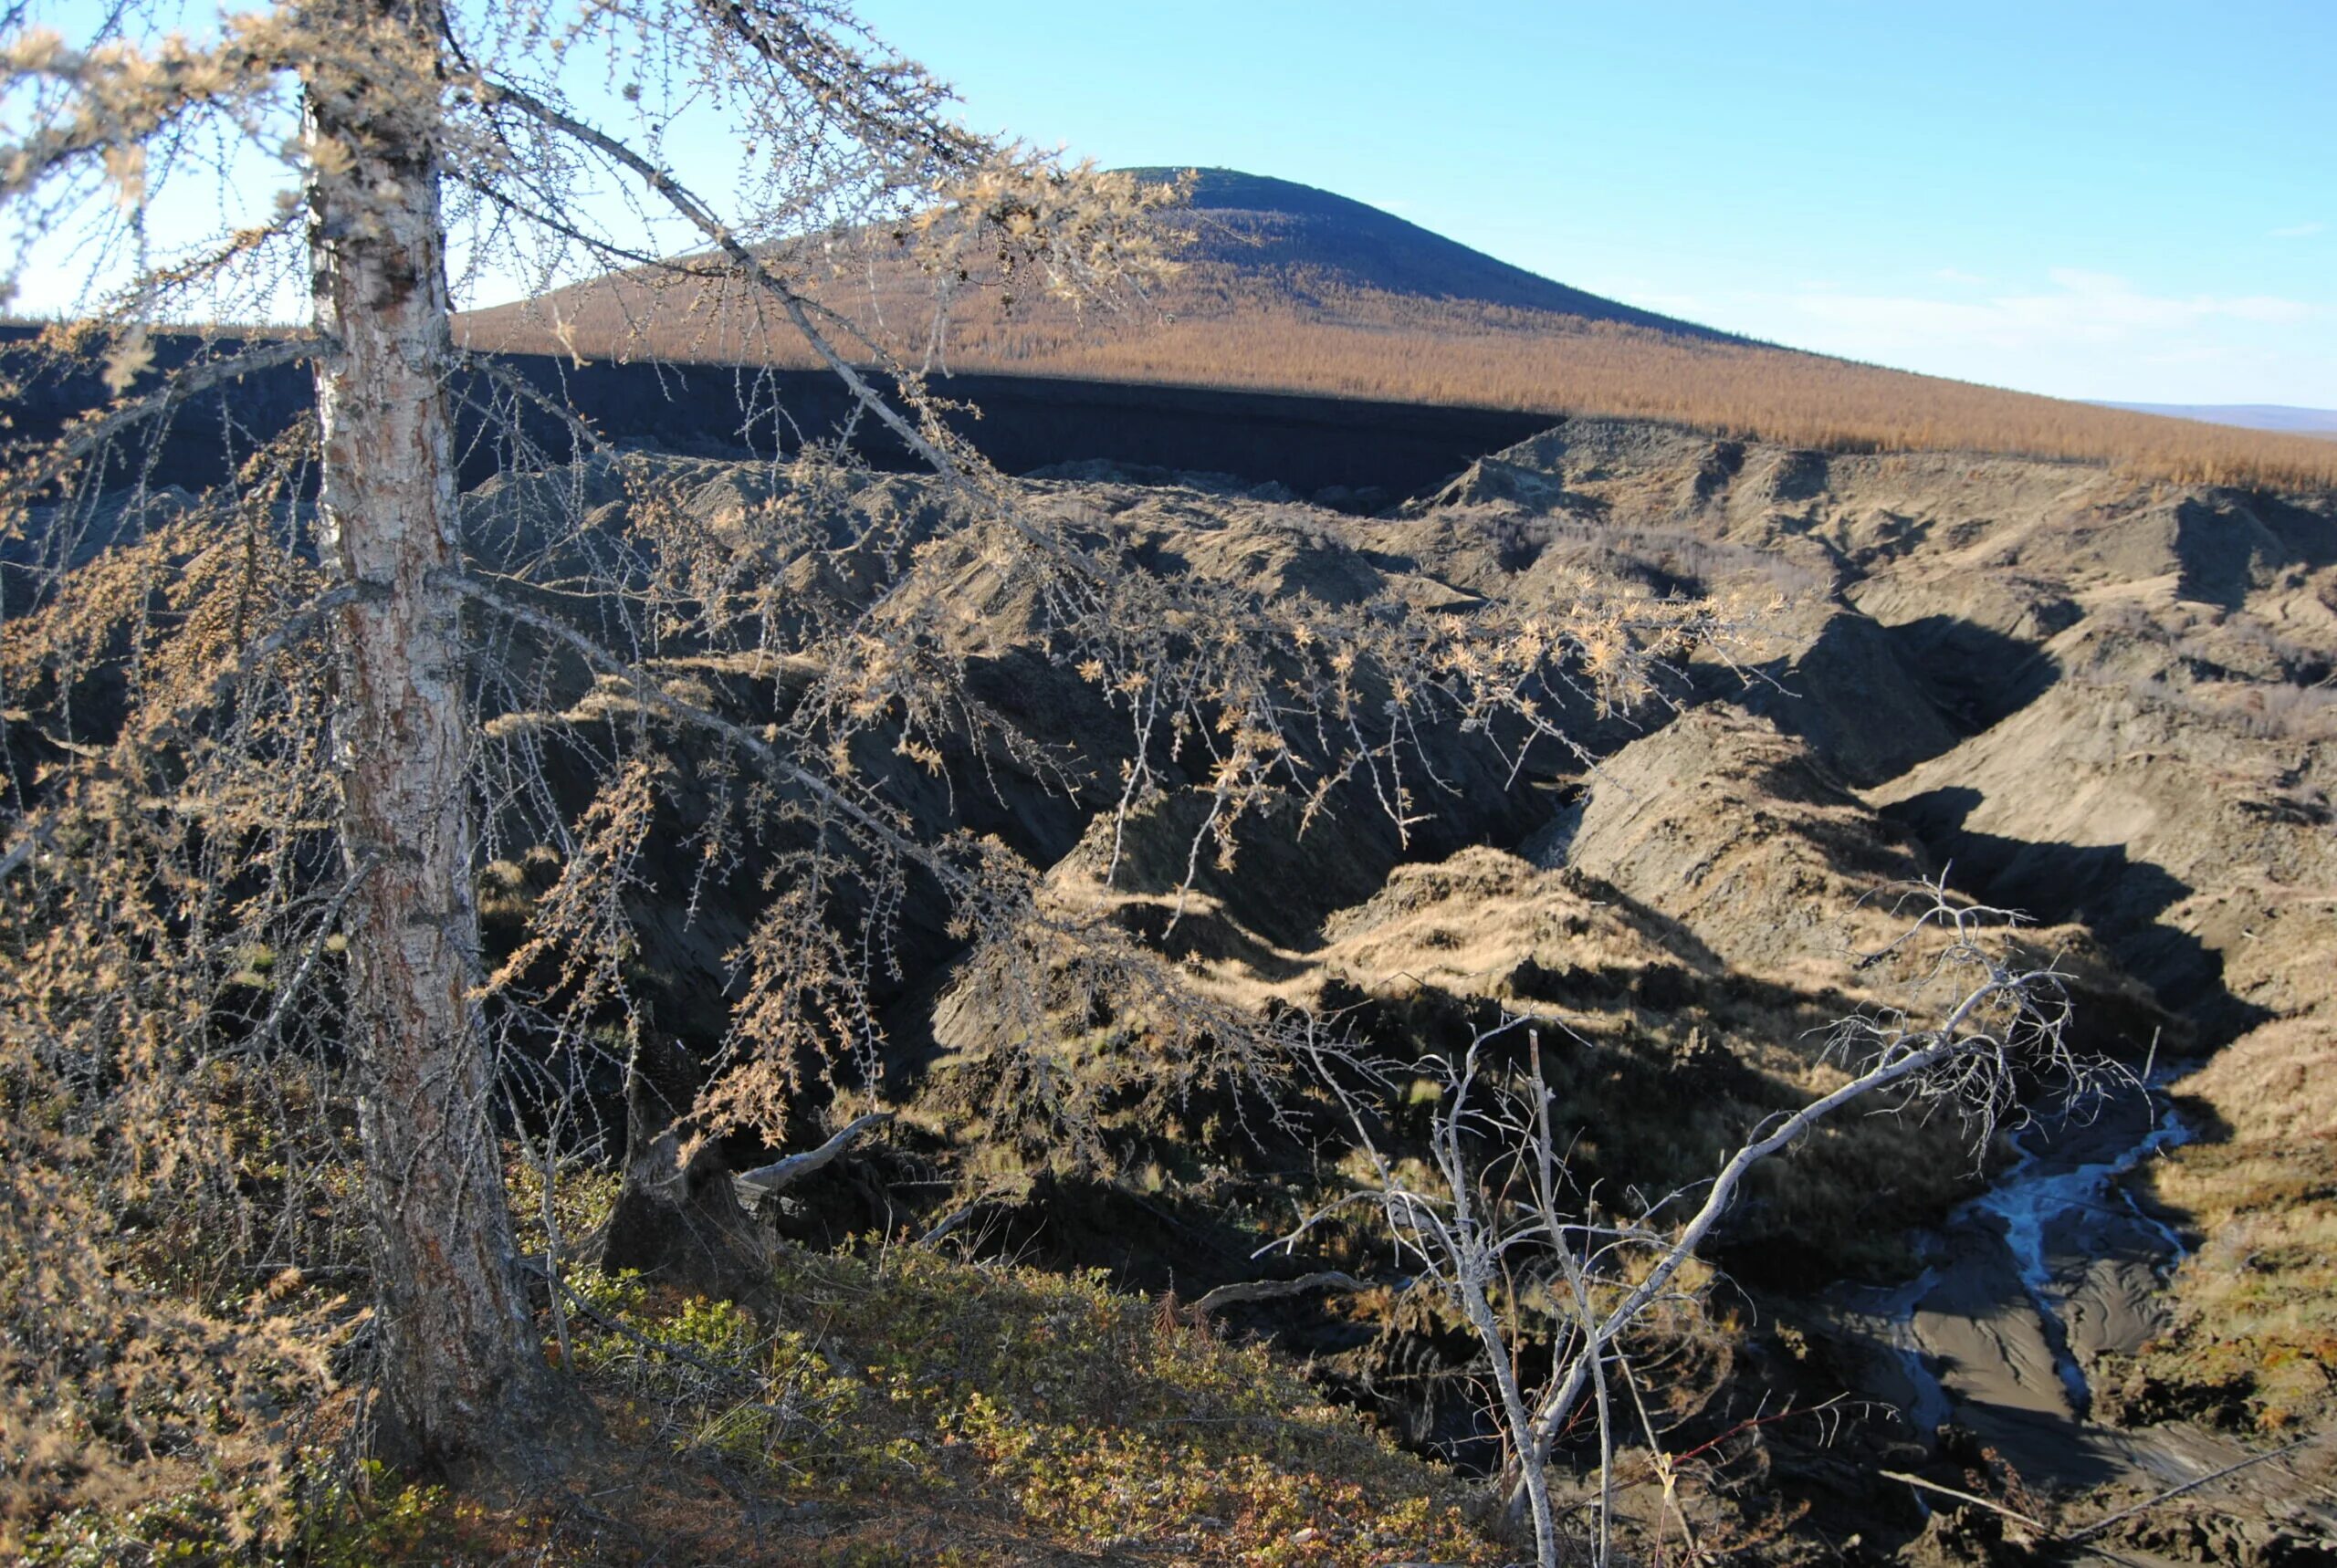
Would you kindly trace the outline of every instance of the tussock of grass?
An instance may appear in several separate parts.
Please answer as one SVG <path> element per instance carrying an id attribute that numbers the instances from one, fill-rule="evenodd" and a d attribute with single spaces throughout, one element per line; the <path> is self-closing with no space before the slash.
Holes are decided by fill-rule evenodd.
<path id="1" fill-rule="evenodd" d="M 1449 1472 L 1402 1453 L 1355 1412 L 1336 1407 L 1263 1346 L 1230 1344 L 1148 1300 L 1112 1291 L 1098 1274 L 1068 1276 L 899 1251 L 862 1257 L 793 1254 L 781 1265 L 788 1322 L 762 1326 L 736 1306 L 587 1272 L 571 1322 L 573 1368 L 599 1404 L 612 1445 L 566 1479 L 565 1492 L 500 1505 L 431 1485 L 397 1486 L 371 1467 L 342 1481 L 319 1458 L 291 1530 L 266 1542 L 237 1536 L 217 1499 L 197 1490 L 121 1512 L 59 1515 L 29 1541 L 26 1563 L 50 1568 L 121 1564 L 459 1565 L 525 1561 L 591 1565 L 659 1560 L 749 1564 L 986 1564 L 1114 1561 L 1332 1567 L 1403 1560 L 1493 1563 L 1506 1557 L 1464 1514 L 1471 1489 Z"/>
<path id="2" fill-rule="evenodd" d="M 793 1326 L 763 1336 L 735 1309 L 655 1297 L 622 1281 L 601 1287 L 644 1333 L 695 1347 L 709 1364 L 750 1367 L 747 1383 L 714 1385 L 700 1368 L 646 1352 L 619 1334 L 587 1335 L 579 1355 L 675 1447 L 741 1465 L 799 1513 L 788 1561 L 876 1563 L 946 1535 L 959 1563 L 1023 1562 L 1035 1555 L 1117 1549 L 1207 1564 L 1357 1563 L 1408 1557 L 1459 1562 L 1490 1560 L 1497 1553 L 1463 1519 L 1464 1489 L 1449 1474 L 1399 1452 L 1353 1413 L 1336 1408 L 1262 1347 L 1231 1345 L 1090 1276 L 967 1264 L 908 1250 L 867 1259 L 796 1254 L 783 1265 L 781 1290 Z"/>
<path id="3" fill-rule="evenodd" d="M 2187 1215 L 2207 1238 L 2183 1266 L 2175 1283 L 2180 1317 L 2173 1332 L 2147 1347 L 2120 1380 L 2122 1400 L 2131 1414 L 2146 1418 L 2196 1412 L 2269 1433 L 2328 1419 L 2337 1406 L 2337 1147 L 2311 1138 L 2291 1143 L 2258 1140 L 2191 1148 L 2154 1168 L 2155 1195 L 2161 1202 Z"/>

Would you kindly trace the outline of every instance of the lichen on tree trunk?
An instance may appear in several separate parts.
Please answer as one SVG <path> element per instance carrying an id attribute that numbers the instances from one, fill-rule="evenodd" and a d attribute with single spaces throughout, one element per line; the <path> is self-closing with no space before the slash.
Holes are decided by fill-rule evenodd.
<path id="1" fill-rule="evenodd" d="M 310 257 L 317 329 L 331 342 L 315 374 L 323 449 L 321 553 L 327 567 L 358 592 L 339 613 L 339 689 L 333 745 L 342 779 L 341 839 L 355 890 L 348 904 L 350 1048 L 357 1085 L 380 1347 L 381 1451 L 410 1468 L 458 1474 L 522 1463 L 536 1437 L 571 1425 L 571 1397 L 544 1361 L 520 1280 L 493 1117 L 494 1071 L 474 999 L 479 940 L 472 892 L 471 745 L 459 600 L 448 578 L 456 566 L 456 500 L 447 388 L 452 355 L 435 135 L 439 10 L 435 0 L 343 0 L 332 9 L 352 46 L 364 39 L 386 68 L 410 64 L 400 92 L 383 80 L 306 82 L 310 133 L 351 155 L 346 171 L 310 183 Z"/>

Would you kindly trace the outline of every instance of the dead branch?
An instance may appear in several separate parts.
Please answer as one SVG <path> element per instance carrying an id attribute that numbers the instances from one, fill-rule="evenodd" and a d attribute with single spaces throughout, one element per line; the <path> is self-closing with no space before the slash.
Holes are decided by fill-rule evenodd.
<path id="1" fill-rule="evenodd" d="M 2165 1490 L 2151 1498 L 2059 1537 L 2070 1544 L 2080 1543 L 2127 1520 L 2147 1512 L 2172 1500 L 2260 1465 L 2287 1457 L 2325 1437 L 2327 1434 L 2314 1434 L 2258 1455 L 2254 1455 Z"/>
<path id="2" fill-rule="evenodd" d="M 1853 1064 L 1852 1076 L 1832 1091 L 1764 1125 L 1724 1163 L 1695 1212 L 1673 1229 L 1657 1228 L 1658 1204 L 1634 1221 L 1598 1218 L 1577 1195 L 1542 1059 L 1539 1030 L 1564 1025 L 1517 1013 L 1478 1030 L 1457 1059 L 1429 1058 L 1411 1068 L 1441 1086 L 1427 1138 L 1427 1180 L 1415 1179 L 1385 1146 L 1376 1115 L 1349 1081 L 1383 1089 L 1398 1076 L 1388 1068 L 1326 1047 L 1315 1059 L 1321 1080 L 1340 1103 L 1375 1180 L 1362 1195 L 1377 1205 L 1401 1254 L 1418 1262 L 1478 1337 L 1509 1446 L 1511 1509 L 1530 1513 L 1540 1563 L 1553 1568 L 1562 1553 L 1545 1469 L 1588 1396 L 1595 1403 L 1601 1476 L 1595 1560 L 1604 1565 L 1609 1553 L 1613 1458 L 1619 1436 L 1609 1399 L 1609 1369 L 1620 1370 L 1623 1343 L 1661 1302 L 1681 1299 L 1680 1273 L 1717 1230 L 1752 1167 L 1800 1141 L 1848 1105 L 1880 1095 L 1944 1101 L 1962 1106 L 1984 1131 L 2004 1111 L 2015 1071 L 2084 1076 L 2065 1043 L 2069 1005 L 2059 974 L 1987 939 L 2012 923 L 2004 912 L 1962 904 L 1935 882 L 1911 890 L 1923 906 L 1892 952 L 1933 931 L 1939 946 L 1917 978 L 1911 1006 L 1943 983 L 1954 988 L 1937 1023 L 1913 1024 L 1908 1008 L 1842 1019 L 1829 1046 Z M 1538 1285 L 1556 1354 L 1549 1380 L 1536 1392 L 1519 1382 L 1514 1338 L 1527 1327 L 1505 1320 L 1496 1304 Z M 1487 1048 L 1518 1030 L 1525 1033 L 1527 1071 L 1504 1086 L 1488 1074 Z M 1277 1245 L 1287 1249 L 1329 1210 L 1307 1218 Z"/>
<path id="3" fill-rule="evenodd" d="M 32 497 L 68 471 L 74 464 L 138 424 L 162 418 L 202 392 L 249 375 L 328 355 L 335 347 L 330 340 L 313 335 L 283 338 L 177 370 L 156 392 L 116 404 L 72 427 L 64 436 L 43 450 L 26 469 L 7 478 L 7 491 L 17 497 Z"/>
<path id="4" fill-rule="evenodd" d="M 733 1180 L 742 1190 L 742 1196 L 768 1197 L 830 1165 L 873 1129 L 894 1120 L 892 1112 L 871 1112 L 854 1120 L 813 1150 L 791 1155 L 747 1171 L 735 1173 Z"/>
<path id="5" fill-rule="evenodd" d="M 1232 1282 L 1214 1288 L 1186 1308 L 1188 1321 L 1197 1323 L 1229 1307 L 1263 1301 L 1286 1299 L 1320 1291 L 1357 1291 L 1370 1289 L 1369 1283 L 1338 1270 L 1315 1271 L 1292 1280 Z"/>
<path id="6" fill-rule="evenodd" d="M 1912 1487 L 1975 1505 L 2011 1521 L 2044 1538 L 2057 1539 L 2049 1526 L 1987 1498 L 1939 1483 L 1913 1474 L 1890 1469 L 1881 1469 L 1876 1472 L 1884 1479 L 1900 1481 Z"/>

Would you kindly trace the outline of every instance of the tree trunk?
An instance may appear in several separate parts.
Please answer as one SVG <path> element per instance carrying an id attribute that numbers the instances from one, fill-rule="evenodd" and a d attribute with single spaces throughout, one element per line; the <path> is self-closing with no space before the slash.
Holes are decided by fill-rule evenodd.
<path id="1" fill-rule="evenodd" d="M 681 1158 L 681 1124 L 694 1104 L 700 1076 L 697 1065 L 679 1044 L 645 1030 L 627 1073 L 627 1153 L 620 1193 L 603 1233 L 600 1261 L 605 1270 L 635 1270 L 701 1294 L 736 1301 L 765 1319 L 776 1312 L 773 1238 L 741 1206 L 728 1165 L 713 1143 L 703 1144 L 686 1163 Z"/>
<path id="2" fill-rule="evenodd" d="M 310 131 L 354 155 L 344 174 L 319 173 L 309 189 L 311 275 L 318 329 L 337 345 L 317 362 L 316 392 L 323 442 L 321 552 L 328 568 L 359 592 L 340 615 L 340 686 L 333 739 L 344 784 L 340 828 L 350 871 L 362 878 L 348 905 L 350 1045 L 357 1085 L 381 1355 L 381 1451 L 409 1468 L 457 1475 L 528 1466 L 543 1433 L 566 1427 L 575 1397 L 546 1366 L 521 1284 L 492 1113 L 493 1074 L 472 996 L 479 946 L 471 883 L 470 734 L 458 599 L 445 578 L 457 561 L 456 492 L 447 390 L 452 356 L 435 141 L 437 0 L 343 0 L 340 43 L 373 45 L 379 67 L 363 80 L 306 83 Z"/>

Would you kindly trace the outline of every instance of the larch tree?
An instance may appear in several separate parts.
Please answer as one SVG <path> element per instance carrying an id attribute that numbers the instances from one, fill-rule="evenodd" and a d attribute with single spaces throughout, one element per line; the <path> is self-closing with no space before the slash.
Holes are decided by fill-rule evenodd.
<path id="1" fill-rule="evenodd" d="M 976 176 L 1074 183 L 942 120 L 943 92 L 912 66 L 869 55 L 848 12 L 799 4 L 584 6 L 565 16 L 497 5 L 450 10 L 433 0 L 325 0 L 222 17 L 190 36 L 143 6 L 107 12 L 78 37 L 10 17 L 12 141 L 4 176 L 26 264 L 58 266 L 59 227 L 83 216 L 92 183 L 109 188 L 121 218 L 81 237 L 100 251 L 76 319 L 37 347 L 100 360 L 115 392 L 152 382 L 152 330 L 273 305 L 304 262 L 311 308 L 288 340 L 210 345 L 141 400 L 124 402 L 24 457 L 16 500 L 53 503 L 27 552 L 16 607 L 36 612 L 67 603 L 73 499 L 109 488 L 116 438 L 144 435 L 201 382 L 244 378 L 296 355 L 314 370 L 315 511 L 291 549 L 318 570 L 299 627 L 263 628 L 251 651 L 322 632 L 330 650 L 330 760 L 342 880 L 335 919 L 349 935 L 344 1024 L 359 1122 L 388 1451 L 432 1468 L 459 1469 L 565 1419 L 524 1298 L 494 1129 L 495 1069 L 480 1021 L 480 939 L 473 894 L 477 751 L 463 625 L 448 255 L 451 219 L 482 247 L 536 228 L 598 266 L 634 256 L 578 226 L 587 195 L 568 157 L 620 166 L 752 272 L 780 265 L 744 246 L 904 211 L 900 196 Z M 572 109 L 557 76 L 569 51 L 658 40 L 668 89 L 720 94 L 735 125 L 764 138 L 772 156 L 748 213 L 719 220 L 647 159 Z M 258 210 L 257 222 L 211 234 L 170 206 L 206 162 L 214 181 L 273 183 L 276 205 L 217 190 L 222 210 Z M 8 857 L 15 871 L 53 830 L 36 817 Z"/>
<path id="2" fill-rule="evenodd" d="M 199 1437 L 278 1409 L 257 1368 L 317 1364 L 352 1323 L 303 1279 L 364 1281 L 382 1452 L 453 1475 L 540 1464 L 592 1416 L 544 1353 L 539 1311 L 560 1312 L 557 1249 L 540 1292 L 515 1240 L 503 1142 L 561 1125 L 595 1061 L 654 1080 L 626 920 L 678 755 L 714 798 L 686 848 L 706 889 L 751 890 L 719 1060 L 634 1126 L 627 1192 L 686 1221 L 676 1186 L 713 1135 L 741 1128 L 775 1141 L 818 1082 L 870 1084 L 882 1030 L 870 1000 L 907 902 L 934 899 L 969 977 L 1040 1017 L 1066 988 L 1142 1011 L 1160 1039 L 1148 1072 L 1272 1088 L 1291 1065 L 1274 1025 L 1191 993 L 1172 966 L 1099 914 L 1050 904 L 1034 870 L 992 839 L 932 823 L 873 755 L 917 772 L 1063 765 L 968 685 L 963 653 L 904 564 L 952 543 L 1003 563 L 1055 660 L 1127 720 L 1129 745 L 1105 807 L 1126 817 L 1179 788 L 1198 800 L 1195 856 L 1284 800 L 1305 820 L 1351 793 L 1410 822 L 1420 724 L 1454 723 L 1513 747 L 1567 740 L 1568 715 L 1644 697 L 1653 667 L 1718 629 L 1715 611 L 1586 581 L 1570 612 L 1428 614 L 1389 596 L 1344 606 L 1246 595 L 1134 563 L 1091 518 L 1039 508 L 967 444 L 933 386 L 945 311 L 905 329 L 852 309 L 854 270 L 871 251 L 911 257 L 935 293 L 990 286 L 1103 298 L 1168 266 L 1153 214 L 1175 194 L 968 133 L 938 85 L 825 0 L 314 0 L 229 16 L 160 5 L 7 7 L 1 186 L 23 283 L 61 313 L 10 350 L 20 429 L 5 477 L 6 903 L 0 1075 L 9 1099 L 10 1418 L 32 1469 L 65 1467 L 79 1416 L 36 1388 L 110 1355 L 131 1427 Z M 456 298 L 550 288 L 612 270 L 723 308 L 745 359 L 810 359 L 936 476 L 922 511 L 854 510 L 865 478 L 842 444 L 804 440 L 738 506 L 702 505 L 703 475 L 615 447 L 548 385 L 456 340 Z M 485 859 L 531 834 L 559 866 L 503 962 L 488 963 L 477 891 Z M 182 1375 L 115 1343 L 137 1326 L 207 1350 L 227 1397 L 197 1420 Z M 243 1300 L 267 1331 L 169 1314 L 141 1281 L 195 1273 L 189 1300 Z M 193 407 L 221 483 L 194 493 L 163 481 Z M 294 362 L 314 377 L 309 406 L 271 420 L 256 388 Z M 742 420 L 782 421 L 770 382 L 741 371 Z M 707 177 L 678 166 L 667 128 L 696 125 Z M 464 443 L 490 452 L 498 478 L 463 493 Z M 676 330 L 645 317 L 644 354 Z"/>

